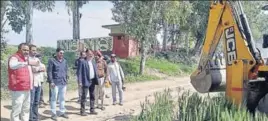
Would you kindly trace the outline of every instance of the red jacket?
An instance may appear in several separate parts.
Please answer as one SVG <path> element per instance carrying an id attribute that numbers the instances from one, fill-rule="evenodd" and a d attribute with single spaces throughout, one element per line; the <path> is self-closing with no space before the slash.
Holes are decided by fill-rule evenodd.
<path id="1" fill-rule="evenodd" d="M 30 77 L 30 73 L 28 67 L 28 66 L 23 67 L 18 69 L 12 70 L 9 65 L 9 63 L 8 63 L 8 75 L 9 79 L 8 88 L 13 91 L 26 91 L 31 89 L 30 85 L 31 83 Z M 10 57 L 17 57 L 15 58 L 17 58 L 19 62 L 26 62 L 25 57 L 22 55 L 18 53 L 15 54 Z M 8 62 L 10 61 L 10 59 L 9 57 L 9 61 Z"/>

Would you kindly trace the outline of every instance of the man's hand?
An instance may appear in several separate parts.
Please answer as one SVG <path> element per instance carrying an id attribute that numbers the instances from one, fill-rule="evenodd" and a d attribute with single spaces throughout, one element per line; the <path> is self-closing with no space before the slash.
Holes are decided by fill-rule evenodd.
<path id="1" fill-rule="evenodd" d="M 38 66 L 39 65 L 39 61 L 32 61 L 28 60 L 28 64 L 32 66 Z"/>
<path id="2" fill-rule="evenodd" d="M 52 82 L 50 85 L 51 88 L 54 88 L 55 86 L 54 82 L 53 84 Z"/>
<path id="3" fill-rule="evenodd" d="M 45 68 L 43 67 L 41 67 L 40 70 L 40 72 L 45 72 Z"/>
<path id="4" fill-rule="evenodd" d="M 79 87 L 82 87 L 82 83 L 79 83 Z"/>

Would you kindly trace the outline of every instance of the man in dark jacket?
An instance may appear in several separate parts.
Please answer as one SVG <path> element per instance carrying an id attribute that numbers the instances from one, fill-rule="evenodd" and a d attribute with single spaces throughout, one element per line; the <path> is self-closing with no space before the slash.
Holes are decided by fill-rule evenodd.
<path id="1" fill-rule="evenodd" d="M 56 58 L 53 58 L 49 60 L 48 64 L 47 75 L 48 73 L 48 78 L 50 82 L 51 94 L 51 99 L 50 103 L 51 107 L 52 117 L 50 117 L 54 120 L 57 120 L 56 107 L 57 96 L 58 94 L 60 108 L 60 112 L 59 116 L 66 118 L 68 118 L 68 117 L 65 112 L 66 111 L 65 106 L 65 96 L 67 87 L 68 69 L 67 61 L 63 58 L 63 54 L 64 52 L 61 48 L 57 48 L 56 52 Z"/>
<path id="2" fill-rule="evenodd" d="M 79 58 L 75 60 L 75 66 L 76 67 L 72 68 L 76 70 L 77 82 L 78 82 L 78 67 L 80 62 L 86 58 L 86 52 L 85 51 L 81 51 L 80 53 L 80 57 Z M 79 82 L 78 84 L 78 95 L 79 97 L 78 102 L 82 101 L 81 100 L 82 90 L 81 86 L 79 86 Z"/>
<path id="3" fill-rule="evenodd" d="M 93 52 L 91 50 L 87 49 L 86 52 L 87 56 L 86 59 L 80 62 L 78 68 L 78 77 L 79 85 L 82 86 L 82 91 L 81 104 L 81 108 L 80 112 L 82 116 L 86 116 L 87 115 L 85 109 L 86 97 L 89 91 L 90 99 L 90 114 L 97 114 L 97 112 L 95 112 L 94 101 L 95 103 L 95 94 L 94 96 L 95 85 L 98 85 L 98 78 L 96 69 L 96 65 L 93 58 L 94 56 Z"/>

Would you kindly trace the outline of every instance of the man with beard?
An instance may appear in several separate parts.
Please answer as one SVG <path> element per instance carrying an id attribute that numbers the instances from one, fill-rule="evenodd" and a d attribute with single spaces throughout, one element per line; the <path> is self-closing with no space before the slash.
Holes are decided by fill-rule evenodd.
<path id="1" fill-rule="evenodd" d="M 28 121 L 29 119 L 30 113 L 29 115 L 30 107 L 30 91 L 32 88 L 32 84 L 33 78 L 31 66 L 38 66 L 40 62 L 34 61 L 30 61 L 29 58 L 29 46 L 25 43 L 21 43 L 18 47 L 18 51 L 9 58 L 8 63 L 8 80 L 9 78 L 8 87 L 10 91 L 11 89 L 12 105 L 12 109 L 11 113 L 10 118 L 11 121 L 18 121 L 22 120 L 24 121 Z"/>
<path id="2" fill-rule="evenodd" d="M 31 45 L 29 46 L 30 52 L 29 60 L 31 61 L 35 61 L 39 62 L 39 65 L 37 66 L 32 66 L 33 80 L 33 88 L 31 90 L 31 99 L 30 116 L 30 120 L 28 121 L 34 121 L 39 120 L 38 107 L 40 99 L 41 87 L 41 82 L 44 81 L 40 78 L 40 74 L 45 71 L 45 68 L 40 66 L 40 60 L 36 57 L 37 51 L 37 47 L 35 45 Z"/>
<path id="3" fill-rule="evenodd" d="M 106 109 L 104 107 L 104 101 L 105 87 L 105 83 L 107 76 L 107 65 L 105 60 L 103 60 L 103 57 L 100 51 L 97 51 L 95 58 L 96 57 L 97 73 L 99 74 L 97 75 L 99 79 L 98 81 L 98 85 L 96 85 L 95 94 L 96 99 L 95 99 L 97 107 L 98 108 L 102 110 Z M 101 104 L 99 106 L 99 99 L 101 100 Z"/>
<path id="4" fill-rule="evenodd" d="M 114 54 L 112 54 L 111 57 L 111 61 L 108 65 L 107 73 L 108 77 L 111 82 L 112 86 L 112 91 L 113 105 L 116 105 L 116 89 L 118 90 L 119 96 L 119 105 L 123 106 L 123 87 L 124 73 L 120 65 L 117 61 L 116 59 L 116 55 Z"/>

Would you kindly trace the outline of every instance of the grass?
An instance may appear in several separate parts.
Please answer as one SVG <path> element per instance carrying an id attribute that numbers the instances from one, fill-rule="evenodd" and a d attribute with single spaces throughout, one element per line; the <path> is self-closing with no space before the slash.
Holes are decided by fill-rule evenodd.
<path id="1" fill-rule="evenodd" d="M 160 93 L 155 93 L 154 95 L 155 101 L 154 103 L 150 103 L 146 98 L 145 103 L 141 104 L 142 112 L 137 116 L 132 117 L 131 121 L 172 121 L 173 118 L 174 120 L 174 114 L 173 107 L 175 106 L 173 101 L 171 99 L 170 90 L 165 90 L 164 92 Z"/>
<path id="2" fill-rule="evenodd" d="M 178 95 L 179 93 L 177 102 L 173 101 L 171 97 L 170 90 L 166 90 L 163 92 L 156 93 L 154 96 L 155 98 L 155 103 L 150 103 L 146 98 L 145 103 L 141 104 L 142 111 L 139 115 L 131 117 L 131 121 L 172 121 L 176 120 L 181 121 L 268 121 L 268 116 L 259 112 L 256 112 L 255 117 L 248 113 L 244 107 L 240 107 L 233 104 L 230 101 L 226 100 L 225 95 L 222 93 L 214 97 L 203 97 L 196 93 L 191 93 L 188 91 L 184 91 L 180 89 Z M 174 107 L 178 107 L 175 111 Z"/>
<path id="3" fill-rule="evenodd" d="M 195 65 L 186 65 L 178 63 L 174 63 L 169 61 L 165 59 L 158 59 L 151 57 L 146 59 L 146 68 L 156 69 L 157 70 L 161 73 L 171 76 L 176 76 L 187 75 L 191 73 L 195 67 Z M 139 69 L 140 58 L 138 57 L 136 58 L 128 59 L 123 63 L 128 63 L 128 66 L 126 67 L 133 67 L 131 68 L 127 68 L 132 70 L 132 72 L 137 73 L 138 73 Z"/>
<path id="4" fill-rule="evenodd" d="M 178 114 L 177 116 L 178 120 L 183 121 L 187 120 L 188 121 L 266 121 L 268 120 L 267 116 L 264 115 L 260 113 L 256 113 L 256 116 L 253 118 L 251 114 L 249 114 L 245 108 L 245 107 L 235 105 L 226 99 L 224 93 L 219 94 L 218 96 L 212 97 L 208 97 L 202 98 L 198 93 L 194 93 L 190 94 L 189 92 L 183 92 L 183 93 L 180 97 L 179 95 L 178 103 L 179 109 Z"/>
<path id="5" fill-rule="evenodd" d="M 126 76 L 126 83 L 140 82 L 147 81 L 160 80 L 161 78 L 156 76 L 145 74 L 147 75 L 135 75 L 137 76 L 130 75 Z"/>

